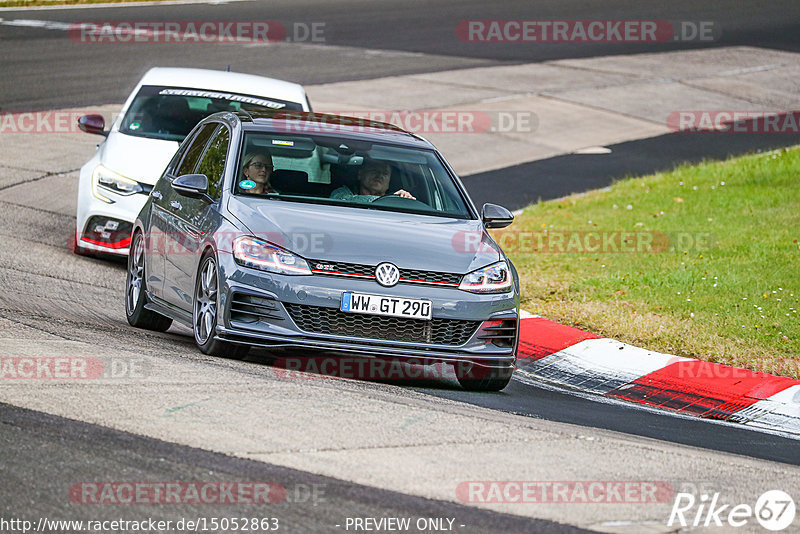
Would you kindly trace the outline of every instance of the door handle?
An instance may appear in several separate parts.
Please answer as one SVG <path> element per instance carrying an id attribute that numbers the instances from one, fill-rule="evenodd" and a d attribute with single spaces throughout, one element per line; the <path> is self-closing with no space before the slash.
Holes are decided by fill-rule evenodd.
<path id="1" fill-rule="evenodd" d="M 170 204 L 171 207 L 179 210 L 182 209 L 182 208 L 181 204 L 177 201 L 171 201 Z"/>

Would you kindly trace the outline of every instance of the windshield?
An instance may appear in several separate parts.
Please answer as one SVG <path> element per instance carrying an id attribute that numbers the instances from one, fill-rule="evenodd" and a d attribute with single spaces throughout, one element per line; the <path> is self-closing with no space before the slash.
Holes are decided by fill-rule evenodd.
<path id="1" fill-rule="evenodd" d="M 234 193 L 238 195 L 259 196 L 278 201 L 310 202 L 339 205 L 362 209 L 376 209 L 462 218 L 472 218 L 466 202 L 453 179 L 433 150 L 417 149 L 339 137 L 293 135 L 261 133 L 245 133 Z"/>
<path id="2" fill-rule="evenodd" d="M 281 110 L 302 110 L 302 104 L 266 97 L 261 97 L 217 91 L 171 87 L 143 86 L 132 102 L 120 125 L 120 132 L 128 135 L 178 141 L 182 141 L 197 123 L 210 114 L 221 111 L 237 112 L 241 109 L 250 112 L 257 112 Z"/>

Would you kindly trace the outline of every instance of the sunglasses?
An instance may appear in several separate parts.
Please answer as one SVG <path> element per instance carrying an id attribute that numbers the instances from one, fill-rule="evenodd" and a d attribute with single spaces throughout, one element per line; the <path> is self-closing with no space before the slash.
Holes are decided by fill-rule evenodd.
<path id="1" fill-rule="evenodd" d="M 252 167 L 258 169 L 273 169 L 273 165 L 268 165 L 264 163 L 258 162 L 252 162 L 247 166 Z"/>

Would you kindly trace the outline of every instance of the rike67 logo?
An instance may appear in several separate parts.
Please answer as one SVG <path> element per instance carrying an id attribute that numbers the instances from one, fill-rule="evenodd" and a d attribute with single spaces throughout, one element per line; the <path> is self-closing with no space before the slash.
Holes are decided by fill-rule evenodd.
<path id="1" fill-rule="evenodd" d="M 771 490 L 762 494 L 757 500 L 754 507 L 749 504 L 732 505 L 720 502 L 720 493 L 703 494 L 698 498 L 692 493 L 677 493 L 667 526 L 696 527 L 741 527 L 746 525 L 754 519 L 764 528 L 771 531 L 781 531 L 792 525 L 796 512 L 796 507 L 791 495 L 781 490 Z"/>

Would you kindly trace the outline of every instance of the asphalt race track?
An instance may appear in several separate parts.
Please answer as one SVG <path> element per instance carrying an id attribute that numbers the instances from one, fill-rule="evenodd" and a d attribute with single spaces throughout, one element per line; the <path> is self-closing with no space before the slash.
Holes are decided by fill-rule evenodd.
<path id="1" fill-rule="evenodd" d="M 295 23 L 325 23 L 325 46 L 267 46 L 238 47 L 197 44 L 179 46 L 163 43 L 63 46 L 63 32 L 39 28 L 6 26 L 2 28 L 3 76 L 0 80 L 0 110 L 39 109 L 120 102 L 157 56 L 159 66 L 191 66 L 220 69 L 230 65 L 234 71 L 274 76 L 304 84 L 313 84 L 486 65 L 705 47 L 747 45 L 800 52 L 800 36 L 797 31 L 800 5 L 792 0 L 779 0 L 763 3 L 741 1 L 721 3 L 681 0 L 659 4 L 618 0 L 600 3 L 584 0 L 509 1 L 489 3 L 478 0 L 427 2 L 414 0 L 398 6 L 388 2 L 306 0 L 299 4 L 288 0 L 264 2 L 238 2 L 214 5 L 117 7 L 90 11 L 83 10 L 5 11 L 0 16 L 7 20 L 22 19 L 67 22 L 93 20 L 124 21 L 207 20 L 275 20 L 288 27 Z M 711 43 L 696 42 L 643 44 L 619 43 L 551 43 L 546 46 L 517 43 L 465 44 L 454 37 L 454 29 L 461 20 L 504 19 L 627 19 L 712 21 L 723 28 L 720 39 Z M 383 52 L 365 55 L 357 52 L 364 49 Z"/>
<path id="2" fill-rule="evenodd" d="M 59 495 L 62 489 L 75 483 L 68 470 L 53 469 L 53 465 L 88 466 L 81 474 L 89 480 L 106 480 L 124 470 L 135 470 L 138 477 L 162 480 L 281 480 L 286 488 L 286 499 L 274 505 L 276 515 L 280 515 L 282 527 L 293 532 L 326 532 L 336 524 L 343 524 L 352 511 L 371 517 L 457 517 L 459 522 L 470 525 L 470 531 L 481 532 L 519 533 L 533 529 L 537 532 L 589 532 L 582 529 L 561 525 L 548 521 L 525 518 L 371 488 L 281 467 L 177 445 L 2 404 L 0 408 L 0 419 L 3 425 L 2 448 L 16 451 L 4 466 L 6 487 L 35 486 L 46 494 Z M 163 505 L 150 507 L 149 514 L 177 522 L 183 517 L 226 516 L 248 516 L 247 506 L 199 505 L 192 508 Z M 76 516 L 59 499 L 39 501 L 35 507 L 37 514 L 51 518 L 68 515 L 75 519 L 93 519 L 90 509 L 82 516 Z M 27 507 L 29 496 L 22 492 L 12 491 L 3 493 L 4 510 L 19 510 Z M 116 505 L 113 516 L 134 520 L 139 516 L 129 508 Z M 38 462 L 43 454 L 50 460 L 46 463 Z"/>
<path id="3" fill-rule="evenodd" d="M 766 136 L 758 134 L 742 134 L 734 136 L 718 136 L 701 133 L 681 133 L 668 134 L 646 139 L 629 141 L 609 146 L 611 154 L 566 154 L 497 170 L 471 175 L 464 179 L 464 183 L 475 203 L 492 202 L 514 209 L 519 209 L 537 201 L 561 198 L 573 193 L 602 188 L 625 176 L 640 176 L 672 169 L 676 162 L 698 163 L 706 159 L 723 159 L 750 151 L 766 150 L 795 145 L 800 141 L 800 136 L 796 134 L 781 134 Z M 529 183 L 532 178 L 536 178 L 536 188 L 530 188 Z"/>
<path id="4" fill-rule="evenodd" d="M 673 416 L 620 403 L 599 402 L 519 378 L 498 394 L 469 394 L 451 380 L 406 383 L 348 380 L 319 376 L 289 381 L 272 367 L 269 353 L 256 350 L 243 362 L 207 357 L 196 349 L 190 330 L 177 326 L 162 334 L 129 328 L 123 310 L 125 268 L 123 262 L 75 256 L 70 250 L 77 188 L 76 164 L 89 158 L 93 139 L 73 138 L 58 150 L 74 149 L 69 165 L 61 167 L 40 138 L 26 149 L 30 167 L 7 163 L 9 147 L 0 136 L 0 350 L 3 356 L 87 356 L 118 364 L 122 373 L 94 381 L 5 381 L 0 388 L 0 518 L 123 519 L 241 516 L 280 517 L 282 532 L 347 532 L 347 518 L 453 518 L 455 532 L 669 532 L 670 500 L 650 504 L 476 503 L 459 500 L 457 486 L 471 480 L 663 481 L 678 489 L 718 492 L 731 503 L 754 502 L 765 490 L 780 489 L 800 497 L 800 447 L 797 440 L 717 423 Z M 444 36 L 461 20 L 519 18 L 713 20 L 725 29 L 716 43 L 662 43 L 646 50 L 745 45 L 800 52 L 800 4 L 795 1 L 712 3 L 682 0 L 658 6 L 626 1 L 456 2 L 279 1 L 51 10 L 0 11 L 0 112 L 121 103 L 136 80 L 151 66 L 225 67 L 313 84 L 472 67 L 643 52 L 643 45 L 600 43 L 590 47 L 565 43 L 540 48 L 513 43 L 474 47 Z M 534 201 L 608 185 L 614 178 L 668 168 L 674 163 L 796 144 L 797 136 L 728 136 L 715 138 L 669 135 L 614 145 L 612 156 L 564 155 L 464 178 L 476 202 L 496 201 L 515 209 Z M 326 43 L 240 47 L 221 45 L 167 45 L 65 46 L 63 30 L 4 24 L 10 19 L 67 22 L 87 20 L 276 20 L 284 23 L 321 21 L 326 23 Z M 74 501 L 71 487 L 98 481 L 278 481 L 286 490 L 286 500 L 271 506 L 199 504 L 89 505 Z M 536 192 L 526 189 L 526 176 L 543 177 Z M 741 531 L 761 532 L 755 520 Z"/>

